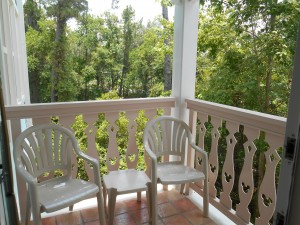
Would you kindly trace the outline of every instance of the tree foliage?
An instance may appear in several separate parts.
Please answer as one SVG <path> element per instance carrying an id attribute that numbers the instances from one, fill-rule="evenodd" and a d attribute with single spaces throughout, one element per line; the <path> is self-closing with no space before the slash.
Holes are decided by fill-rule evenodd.
<path id="1" fill-rule="evenodd" d="M 205 5 L 201 9 L 199 28 L 197 80 L 199 87 L 197 90 L 197 96 L 207 100 L 268 113 L 279 115 L 286 116 L 288 99 L 290 90 L 290 83 L 294 55 L 298 22 L 300 18 L 299 9 L 299 3 L 294 3 L 287 1 L 252 1 L 209 1 L 209 6 Z"/>

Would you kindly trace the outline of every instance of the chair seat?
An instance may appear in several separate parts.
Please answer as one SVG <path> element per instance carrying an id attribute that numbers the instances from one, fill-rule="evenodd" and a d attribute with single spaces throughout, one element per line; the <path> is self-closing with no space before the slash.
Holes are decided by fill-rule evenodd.
<path id="1" fill-rule="evenodd" d="M 64 177 L 60 177 L 58 178 L 52 179 L 44 183 L 38 187 L 38 192 L 42 209 L 47 212 L 52 212 L 62 208 L 64 208 L 76 203 L 84 199 L 88 198 L 89 194 L 92 198 L 99 190 L 99 187 L 94 183 L 76 179 L 71 179 Z"/>
<path id="2" fill-rule="evenodd" d="M 186 183 L 193 182 L 206 179 L 204 173 L 193 168 L 189 167 L 186 166 L 179 163 L 170 162 L 166 162 L 164 163 L 159 163 L 157 166 L 157 171 L 158 181 L 163 184 L 181 184 Z"/>
<path id="3" fill-rule="evenodd" d="M 105 184 L 106 189 L 110 189 L 112 188 L 116 189 L 118 194 L 124 194 L 142 191 L 147 189 L 147 183 L 151 181 L 150 180 L 148 176 L 146 175 L 144 171 L 138 171 L 133 169 L 130 169 L 126 170 L 111 171 L 108 174 L 103 176 L 104 186 Z"/>

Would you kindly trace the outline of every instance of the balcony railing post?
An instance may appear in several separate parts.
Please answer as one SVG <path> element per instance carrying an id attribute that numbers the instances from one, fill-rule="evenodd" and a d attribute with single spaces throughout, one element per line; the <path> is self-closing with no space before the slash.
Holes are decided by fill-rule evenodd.
<path id="1" fill-rule="evenodd" d="M 175 1 L 174 31 L 174 40 L 173 63 L 172 93 L 172 96 L 176 97 L 176 106 L 173 112 L 173 115 L 188 122 L 188 113 L 186 109 L 185 98 L 194 98 L 195 94 L 195 83 L 196 69 L 197 47 L 198 26 L 199 4 L 199 0 L 191 0 L 193 1 L 184 0 L 182 1 Z"/>

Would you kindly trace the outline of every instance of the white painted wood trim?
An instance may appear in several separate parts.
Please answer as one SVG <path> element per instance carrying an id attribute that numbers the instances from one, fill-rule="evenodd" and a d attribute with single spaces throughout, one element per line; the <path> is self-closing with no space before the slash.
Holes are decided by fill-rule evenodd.
<path id="1" fill-rule="evenodd" d="M 198 27 L 199 5 L 199 0 L 188 1 L 184 0 L 185 1 L 175 1 L 174 32 L 174 40 L 173 63 L 172 91 L 172 96 L 176 98 L 176 107 L 173 111 L 172 114 L 176 117 L 185 121 L 188 122 L 188 112 L 186 111 L 186 107 L 185 98 L 194 98 L 195 94 L 196 67 L 197 51 Z"/>
<path id="2" fill-rule="evenodd" d="M 220 104 L 201 100 L 193 99 L 187 99 L 187 108 L 191 110 L 199 111 L 199 109 L 203 113 L 223 118 L 225 120 L 234 121 L 238 122 L 243 125 L 251 127 L 259 128 L 261 130 L 272 132 L 279 135 L 284 135 L 286 127 L 286 118 L 272 115 L 253 111 L 239 108 Z"/>
<path id="3" fill-rule="evenodd" d="M 64 116 L 78 114 L 82 113 L 87 114 L 99 113 L 119 111 L 131 111 L 162 108 L 169 108 L 175 106 L 175 97 L 167 97 L 165 98 L 149 98 L 131 99 L 109 100 L 92 101 L 72 102 L 48 103 L 44 103 L 24 105 L 6 106 L 7 119 L 19 118 L 36 118 L 56 115 L 59 116 Z"/>

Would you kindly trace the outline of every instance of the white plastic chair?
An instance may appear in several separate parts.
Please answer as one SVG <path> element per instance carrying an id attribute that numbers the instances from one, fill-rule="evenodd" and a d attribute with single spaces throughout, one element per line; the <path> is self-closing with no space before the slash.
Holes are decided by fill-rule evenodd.
<path id="1" fill-rule="evenodd" d="M 17 173 L 26 181 L 28 189 L 27 209 L 26 218 L 26 224 L 28 224 L 30 213 L 30 208 L 32 209 L 33 225 L 42 225 L 40 212 L 45 212 L 49 213 L 68 207 L 71 212 L 74 204 L 84 199 L 97 196 L 100 225 L 105 225 L 105 220 L 104 207 L 98 160 L 87 155 L 82 152 L 74 135 L 71 131 L 59 125 L 53 124 L 47 124 L 45 125 L 36 125 L 29 128 L 24 131 L 19 135 L 14 144 L 14 159 Z M 71 154 L 74 152 L 79 157 L 83 159 L 92 165 L 94 174 L 94 182 L 90 182 L 78 179 L 72 178 L 72 167 L 74 166 L 71 161 Z M 48 173 L 51 174 L 58 170 L 62 172 L 63 176 L 48 179 L 43 176 Z"/>
<path id="2" fill-rule="evenodd" d="M 152 193 L 152 197 L 151 201 L 153 205 L 152 212 L 155 216 L 157 214 L 156 209 L 157 182 L 158 182 L 164 185 L 177 184 L 181 184 L 181 194 L 185 184 L 198 181 L 204 180 L 204 194 L 203 196 L 204 216 L 208 216 L 209 205 L 208 192 L 208 162 L 207 153 L 196 145 L 192 139 L 192 135 L 188 126 L 185 122 L 176 118 L 169 116 L 161 116 L 148 122 L 144 131 L 143 141 L 145 149 L 151 159 L 151 171 Z M 202 159 L 203 171 L 200 171 L 186 165 L 186 158 L 187 150 L 191 149 L 194 149 L 202 155 Z M 176 156 L 180 159 L 174 161 L 158 163 L 158 158 L 171 155 Z"/>

